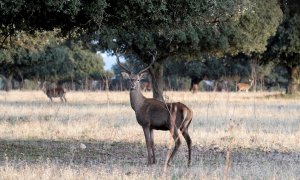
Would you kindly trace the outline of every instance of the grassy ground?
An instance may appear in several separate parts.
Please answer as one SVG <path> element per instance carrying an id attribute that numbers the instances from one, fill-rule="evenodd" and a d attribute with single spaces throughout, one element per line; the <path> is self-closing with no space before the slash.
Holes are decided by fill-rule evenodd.
<path id="1" fill-rule="evenodd" d="M 190 107 L 195 114 L 189 130 L 193 142 L 193 154 L 191 167 L 187 168 L 187 145 L 183 143 L 166 174 L 163 173 L 163 166 L 170 143 L 170 136 L 169 132 L 155 131 L 156 155 L 159 163 L 147 167 L 146 150 L 142 129 L 136 122 L 134 113 L 129 104 L 129 92 L 67 92 L 68 104 L 62 104 L 58 98 L 52 105 L 41 91 L 29 92 L 13 91 L 0 93 L 0 177 L 7 179 L 158 179 L 162 177 L 169 179 L 223 179 L 225 174 L 224 169 L 228 168 L 228 179 L 298 179 L 300 175 L 300 98 L 285 98 L 274 93 L 204 93 L 192 94 L 188 92 L 167 92 L 165 95 L 169 102 L 181 101 Z M 145 95 L 151 97 L 150 92 Z"/>

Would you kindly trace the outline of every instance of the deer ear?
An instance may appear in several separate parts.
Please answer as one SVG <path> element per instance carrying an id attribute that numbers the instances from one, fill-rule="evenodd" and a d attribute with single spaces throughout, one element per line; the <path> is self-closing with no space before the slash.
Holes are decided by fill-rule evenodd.
<path id="1" fill-rule="evenodd" d="M 125 79 L 129 79 L 130 75 L 126 72 L 121 72 L 122 77 Z"/>
<path id="2" fill-rule="evenodd" d="M 146 77 L 147 77 L 148 73 L 146 72 L 144 72 L 139 75 L 140 77 L 140 79 L 142 79 Z"/>

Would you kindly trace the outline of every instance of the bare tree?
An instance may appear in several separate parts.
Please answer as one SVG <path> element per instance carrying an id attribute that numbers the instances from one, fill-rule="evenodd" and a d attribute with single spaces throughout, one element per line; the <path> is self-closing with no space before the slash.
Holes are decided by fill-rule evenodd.
<path id="1" fill-rule="evenodd" d="M 140 82 L 142 78 L 144 73 L 152 66 L 155 61 L 155 55 L 153 55 L 153 60 L 151 64 L 145 68 L 141 70 L 138 74 L 134 74 L 122 65 L 119 60 L 119 56 L 117 53 L 117 62 L 122 69 L 126 72 L 125 75 L 129 78 L 131 83 L 130 94 L 130 101 L 132 109 L 135 111 L 137 122 L 142 126 L 145 137 L 147 147 L 148 157 L 148 164 L 152 164 L 156 163 L 153 133 L 153 130 L 159 130 L 170 131 L 172 135 L 175 142 L 175 146 L 172 152 L 168 157 L 166 161 L 168 165 L 174 156 L 179 147 L 181 143 L 178 132 L 180 130 L 187 143 L 188 149 L 188 166 L 191 162 L 191 144 L 192 142 L 188 132 L 188 128 L 192 120 L 192 110 L 185 105 L 179 102 L 173 103 L 166 103 L 152 98 L 148 98 L 144 97 L 141 91 L 141 87 Z M 172 123 L 171 113 L 172 107 L 176 107 L 176 116 L 175 123 Z"/>

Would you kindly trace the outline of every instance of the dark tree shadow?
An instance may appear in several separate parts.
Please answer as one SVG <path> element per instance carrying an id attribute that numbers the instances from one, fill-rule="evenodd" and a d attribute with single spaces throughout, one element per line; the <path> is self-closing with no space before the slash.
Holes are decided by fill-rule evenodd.
<path id="1" fill-rule="evenodd" d="M 99 141 L 80 142 L 75 140 L 63 141 L 37 140 L 2 140 L 0 142 L 0 164 L 7 160 L 21 161 L 25 161 L 29 163 L 38 163 L 46 161 L 44 160 L 65 164 L 71 163 L 84 165 L 95 164 L 106 164 L 110 165 L 117 164 L 123 164 L 133 166 L 144 166 L 147 162 L 146 148 L 144 143 L 121 142 Z M 300 164 L 300 152 L 290 152 L 286 153 L 275 151 L 264 151 L 253 149 L 233 149 L 231 159 L 233 167 L 236 164 L 242 163 L 246 164 L 270 162 L 277 164 L 294 163 Z M 226 150 L 223 150 L 216 147 L 207 147 L 196 145 L 192 147 L 192 166 L 196 166 L 199 164 L 209 166 L 219 166 L 225 164 Z M 187 149 L 186 145 L 182 145 L 172 162 L 174 164 L 184 164 L 186 167 L 187 159 Z M 167 154 L 168 148 L 167 146 L 156 145 L 156 154 L 158 161 L 158 165 L 163 165 Z"/>

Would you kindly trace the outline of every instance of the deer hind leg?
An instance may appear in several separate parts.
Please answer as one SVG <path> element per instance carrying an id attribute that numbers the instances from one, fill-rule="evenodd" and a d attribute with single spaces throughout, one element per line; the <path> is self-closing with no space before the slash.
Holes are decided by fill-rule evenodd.
<path id="1" fill-rule="evenodd" d="M 192 145 L 192 140 L 189 134 L 188 129 L 192 121 L 192 115 L 190 116 L 188 116 L 188 112 L 186 111 L 184 111 L 183 114 L 183 122 L 180 127 L 180 130 L 187 144 L 188 148 L 188 166 L 192 165 L 191 164 Z"/>
<path id="2" fill-rule="evenodd" d="M 182 131 L 182 134 L 185 139 L 187 143 L 188 149 L 188 166 L 190 166 L 191 162 L 191 148 L 192 142 L 190 137 L 188 133 L 188 132 L 187 128 L 185 131 Z"/>
<path id="3" fill-rule="evenodd" d="M 144 134 L 146 142 L 147 149 L 148 155 L 148 164 L 153 164 L 152 160 L 151 143 L 150 128 L 148 127 L 143 127 Z"/>
<path id="4" fill-rule="evenodd" d="M 63 96 L 60 96 L 61 102 L 64 102 L 64 100 Z"/>
<path id="5" fill-rule="evenodd" d="M 172 160 L 178 149 L 181 144 L 180 138 L 179 137 L 178 130 L 175 124 L 172 128 L 171 126 L 171 130 L 170 130 L 172 135 L 175 142 L 175 146 L 172 152 L 168 158 L 167 160 L 167 164 L 168 166 L 171 160 Z"/>
<path id="6" fill-rule="evenodd" d="M 192 141 L 190 137 L 188 132 L 188 128 L 192 120 L 193 119 L 187 120 L 185 118 L 183 125 L 181 129 L 180 129 L 185 140 L 187 144 L 188 148 L 188 166 L 190 166 L 191 162 L 191 149 Z"/>
<path id="7" fill-rule="evenodd" d="M 67 100 L 64 94 L 63 96 L 65 104 L 66 102 L 67 104 Z"/>
<path id="8" fill-rule="evenodd" d="M 60 98 L 62 102 L 66 103 L 67 101 L 65 97 L 65 95 L 61 95 Z"/>
<path id="9" fill-rule="evenodd" d="M 154 140 L 153 133 L 153 129 L 151 129 L 150 132 L 150 139 L 151 143 L 150 141 L 152 152 L 152 156 L 153 160 L 152 158 L 154 165 L 156 163 L 155 152 Z"/>

